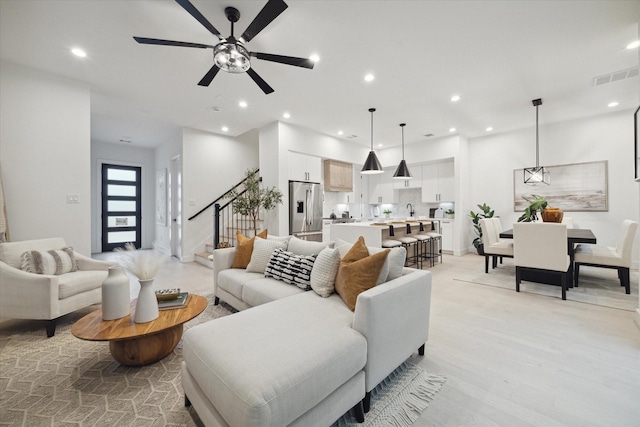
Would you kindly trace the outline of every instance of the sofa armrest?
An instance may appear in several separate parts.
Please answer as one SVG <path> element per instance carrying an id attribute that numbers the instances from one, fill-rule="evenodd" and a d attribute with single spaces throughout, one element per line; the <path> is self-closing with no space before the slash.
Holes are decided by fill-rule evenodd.
<path id="1" fill-rule="evenodd" d="M 424 344 L 428 338 L 431 292 L 431 272 L 414 269 L 411 273 L 377 286 L 362 293 L 358 296 L 355 309 L 353 328 L 367 339 L 367 363 L 365 367 L 365 384 L 367 393 L 371 390 Z"/>
<path id="2" fill-rule="evenodd" d="M 58 276 L 34 274 L 12 267 L 4 262 L 0 262 L 0 317 L 22 319 L 52 319 L 59 316 L 58 294 Z"/>
<path id="3" fill-rule="evenodd" d="M 228 269 L 230 269 L 233 264 L 236 248 L 232 247 L 230 248 L 226 248 L 216 249 L 213 251 L 214 289 L 214 293 L 215 295 L 217 284 L 218 276 L 219 272 Z"/>
<path id="4" fill-rule="evenodd" d="M 73 253 L 76 258 L 78 263 L 78 269 L 83 271 L 96 270 L 108 270 L 112 266 L 118 265 L 116 262 L 104 261 L 94 259 L 83 255 L 76 252 Z"/>

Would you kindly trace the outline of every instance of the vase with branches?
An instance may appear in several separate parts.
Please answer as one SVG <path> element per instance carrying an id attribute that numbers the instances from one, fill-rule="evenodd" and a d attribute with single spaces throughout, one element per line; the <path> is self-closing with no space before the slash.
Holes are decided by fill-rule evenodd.
<path id="1" fill-rule="evenodd" d="M 255 169 L 248 169 L 246 172 L 246 178 L 243 190 L 235 189 L 230 192 L 228 197 L 233 200 L 232 204 L 234 211 L 241 215 L 247 216 L 252 220 L 254 235 L 257 231 L 257 224 L 261 210 L 268 211 L 274 209 L 278 205 L 283 203 L 283 193 L 275 187 L 262 187 L 260 183 L 261 179 Z"/>

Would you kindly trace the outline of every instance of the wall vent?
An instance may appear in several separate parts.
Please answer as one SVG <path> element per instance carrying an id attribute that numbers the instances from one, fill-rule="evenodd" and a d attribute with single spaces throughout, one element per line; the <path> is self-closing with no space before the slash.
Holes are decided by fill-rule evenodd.
<path id="1" fill-rule="evenodd" d="M 429 133 L 424 135 L 424 136 L 428 138 L 431 137 L 435 136 L 433 135 L 435 134 Z"/>
<path id="2" fill-rule="evenodd" d="M 637 77 L 639 74 L 639 67 L 635 67 L 629 69 L 618 71 L 604 75 L 595 77 L 593 81 L 593 85 L 596 86 L 611 83 L 629 78 Z"/>

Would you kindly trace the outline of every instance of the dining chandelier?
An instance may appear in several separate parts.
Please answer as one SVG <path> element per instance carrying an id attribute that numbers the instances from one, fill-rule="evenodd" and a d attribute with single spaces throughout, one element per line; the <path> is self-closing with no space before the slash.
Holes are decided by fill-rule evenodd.
<path id="1" fill-rule="evenodd" d="M 362 174 L 376 174 L 383 173 L 384 171 L 373 149 L 373 113 L 377 110 L 374 108 L 370 108 L 369 111 L 371 114 L 371 146 L 370 151 L 365 162 L 361 171 Z"/>
<path id="2" fill-rule="evenodd" d="M 536 167 L 524 168 L 524 183 L 530 185 L 535 185 L 542 183 L 549 185 L 550 183 L 550 172 L 540 165 L 539 167 L 539 135 L 538 112 L 539 105 L 542 105 L 542 99 L 535 99 L 531 102 L 536 108 Z"/>

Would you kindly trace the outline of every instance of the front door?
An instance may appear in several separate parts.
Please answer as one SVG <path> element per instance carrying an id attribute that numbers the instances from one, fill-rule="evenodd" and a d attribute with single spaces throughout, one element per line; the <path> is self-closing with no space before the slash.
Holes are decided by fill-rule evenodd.
<path id="1" fill-rule="evenodd" d="M 102 164 L 102 252 L 112 251 L 118 247 L 123 247 L 125 243 L 130 242 L 137 248 L 141 248 L 141 167 L 106 164 Z"/>

